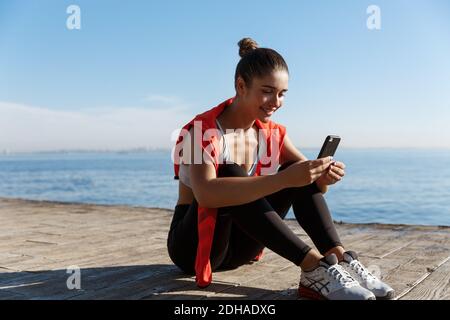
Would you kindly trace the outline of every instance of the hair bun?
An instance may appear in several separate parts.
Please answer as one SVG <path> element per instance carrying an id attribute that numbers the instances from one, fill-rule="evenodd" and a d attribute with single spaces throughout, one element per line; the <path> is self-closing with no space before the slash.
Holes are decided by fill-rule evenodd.
<path id="1" fill-rule="evenodd" d="M 258 43 L 254 40 L 250 38 L 243 38 L 238 42 L 239 50 L 239 54 L 241 58 L 246 54 L 259 47 Z"/>

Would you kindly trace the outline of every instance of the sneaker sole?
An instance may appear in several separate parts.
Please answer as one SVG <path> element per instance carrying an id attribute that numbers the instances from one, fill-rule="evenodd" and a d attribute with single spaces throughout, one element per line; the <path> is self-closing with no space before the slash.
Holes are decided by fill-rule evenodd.
<path id="1" fill-rule="evenodd" d="M 376 297 L 377 300 L 393 300 L 395 297 L 395 291 L 389 291 L 386 296 L 380 297 Z"/>
<path id="2" fill-rule="evenodd" d="M 306 298 L 312 300 L 329 300 L 326 297 L 314 290 L 306 287 L 304 286 L 299 286 L 298 291 L 298 296 L 302 298 Z M 380 298 L 373 295 L 369 297 L 368 296 L 367 300 L 378 300 L 376 299 L 383 300 L 389 300 L 388 298 L 382 297 Z M 386 297 L 390 296 L 388 294 Z"/>
<path id="3" fill-rule="evenodd" d="M 300 285 L 298 289 L 298 295 L 302 298 L 306 298 L 312 300 L 327 300 L 327 298 L 323 296 L 323 295 L 312 289 L 306 287 L 302 285 Z"/>

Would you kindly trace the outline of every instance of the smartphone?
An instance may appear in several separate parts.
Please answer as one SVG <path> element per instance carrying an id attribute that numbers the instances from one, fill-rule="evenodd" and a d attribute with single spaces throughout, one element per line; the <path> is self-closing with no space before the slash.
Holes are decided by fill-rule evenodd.
<path id="1" fill-rule="evenodd" d="M 335 135 L 328 135 L 325 140 L 319 153 L 318 158 L 321 158 L 330 156 L 334 156 L 338 146 L 341 139 L 339 136 Z"/>

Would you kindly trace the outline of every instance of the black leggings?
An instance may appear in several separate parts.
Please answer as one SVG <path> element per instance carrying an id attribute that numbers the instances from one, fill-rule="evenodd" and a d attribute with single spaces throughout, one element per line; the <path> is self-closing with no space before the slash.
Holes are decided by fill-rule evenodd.
<path id="1" fill-rule="evenodd" d="M 298 237 L 283 221 L 291 205 L 297 220 L 302 227 L 322 254 L 334 247 L 342 245 L 324 198 L 318 187 L 314 183 L 303 187 L 287 188 L 252 202 L 240 205 L 218 208 L 216 224 L 210 258 L 212 269 L 233 269 L 250 262 L 265 246 L 298 266 L 311 248 Z M 194 198 L 193 204 L 186 204 L 176 205 L 167 240 L 169 256 L 176 265 L 188 274 L 195 274 L 194 268 L 198 242 L 197 213 L 198 204 Z M 221 165 L 217 177 L 247 176 L 245 170 L 235 163 Z M 287 163 L 280 167 L 280 171 L 291 164 Z"/>

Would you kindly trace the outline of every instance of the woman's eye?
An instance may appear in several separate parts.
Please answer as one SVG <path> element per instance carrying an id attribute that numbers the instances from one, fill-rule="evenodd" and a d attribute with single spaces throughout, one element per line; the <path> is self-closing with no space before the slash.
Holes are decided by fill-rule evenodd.
<path id="1" fill-rule="evenodd" d="M 269 90 L 263 90 L 261 91 L 265 94 L 272 94 L 273 92 Z M 285 93 L 280 93 L 279 96 L 280 98 L 285 97 Z"/>

